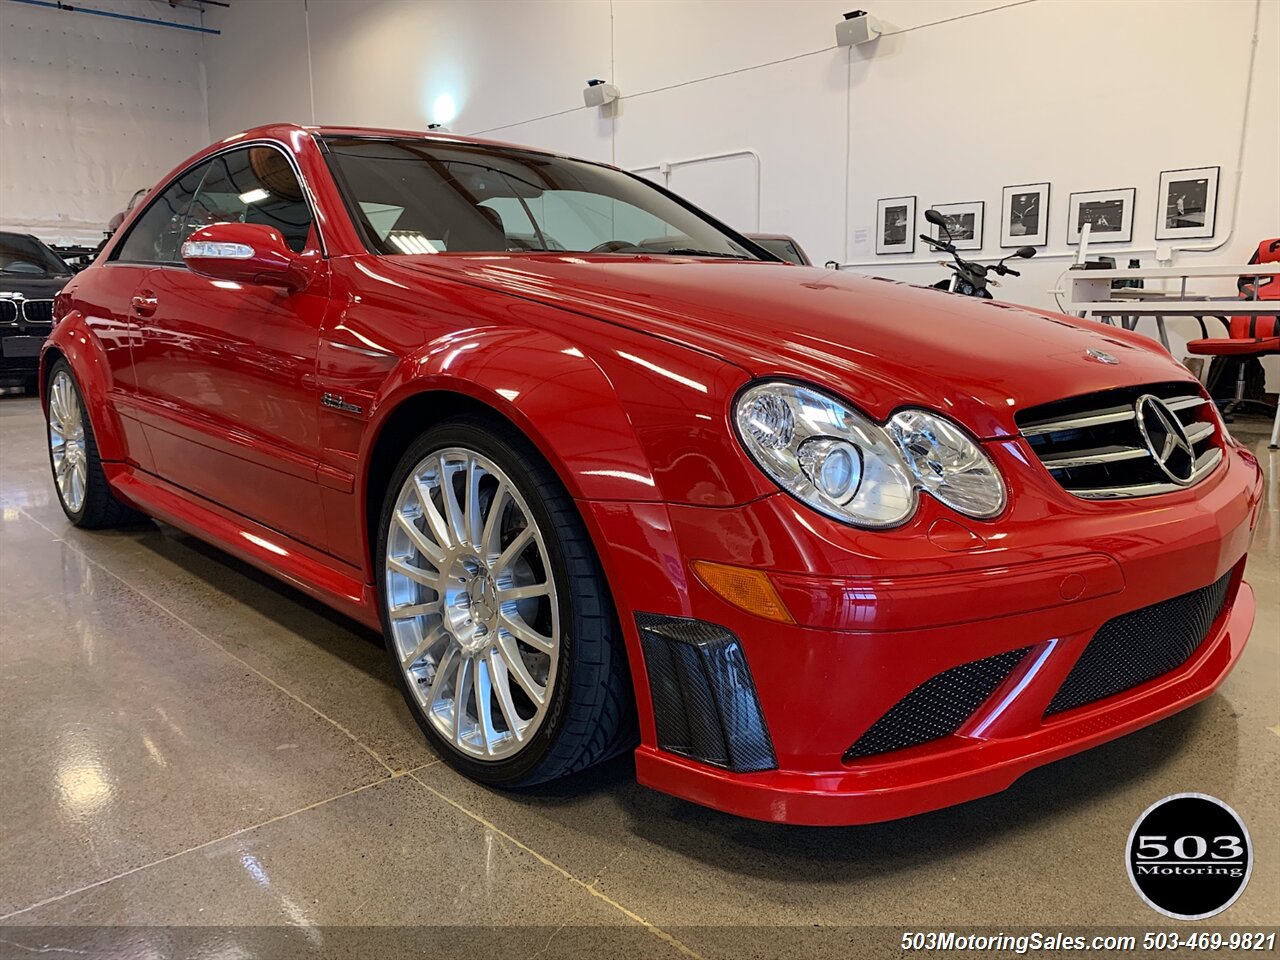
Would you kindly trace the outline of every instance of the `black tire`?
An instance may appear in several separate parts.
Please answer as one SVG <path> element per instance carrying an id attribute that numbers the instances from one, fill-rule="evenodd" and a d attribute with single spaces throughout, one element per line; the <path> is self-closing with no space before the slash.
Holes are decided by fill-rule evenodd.
<path id="1" fill-rule="evenodd" d="M 424 734 L 440 756 L 461 773 L 481 783 L 504 788 L 531 786 L 575 773 L 634 747 L 637 738 L 633 698 L 625 650 L 609 589 L 589 534 L 575 504 L 550 466 L 527 439 L 501 419 L 466 414 L 431 427 L 407 448 L 392 475 L 380 510 L 375 557 L 379 609 L 389 659 L 404 698 Z M 561 659 L 548 712 L 540 728 L 516 755 L 503 760 L 479 761 L 462 754 L 427 721 L 398 662 L 387 608 L 385 567 L 388 532 L 399 491 L 412 470 L 433 451 L 456 446 L 469 448 L 492 460 L 514 482 L 544 534 L 560 605 Z"/>
<path id="2" fill-rule="evenodd" d="M 101 529 L 115 527 L 140 521 L 145 517 L 119 501 L 112 492 L 105 477 L 91 422 L 76 379 L 69 364 L 63 359 L 58 359 L 49 370 L 48 381 L 51 385 L 59 372 L 65 372 L 71 382 L 75 401 L 79 405 L 84 431 L 86 463 L 86 486 L 84 498 L 79 510 L 72 510 L 63 498 L 54 473 L 54 487 L 63 511 L 73 525 L 87 529 Z M 48 443 L 51 472 L 55 470 L 52 447 Z M 46 432 L 49 413 L 46 405 Z"/>

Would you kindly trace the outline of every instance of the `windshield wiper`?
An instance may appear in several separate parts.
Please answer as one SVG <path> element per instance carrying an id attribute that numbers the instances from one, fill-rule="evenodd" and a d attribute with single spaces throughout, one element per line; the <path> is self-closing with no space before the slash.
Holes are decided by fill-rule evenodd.
<path id="1" fill-rule="evenodd" d="M 695 248 L 676 247 L 665 250 L 665 254 L 675 255 L 702 256 L 729 259 L 735 259 L 746 260 L 751 258 L 741 255 L 729 253 Z"/>

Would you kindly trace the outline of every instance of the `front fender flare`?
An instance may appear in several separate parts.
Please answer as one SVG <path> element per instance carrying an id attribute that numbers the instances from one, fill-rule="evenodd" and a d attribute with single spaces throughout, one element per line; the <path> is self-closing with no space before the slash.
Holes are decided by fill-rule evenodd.
<path id="1" fill-rule="evenodd" d="M 110 366 L 102 344 L 79 311 L 71 311 L 61 318 L 45 342 L 39 361 L 39 387 L 42 410 L 47 410 L 47 383 L 49 371 L 59 355 L 66 359 L 72 370 L 91 424 L 100 457 L 105 461 L 122 461 L 127 459 L 127 443 L 119 415 L 108 399 L 111 388 Z"/>
<path id="2" fill-rule="evenodd" d="M 371 408 L 369 424 L 361 441 L 358 493 L 364 502 L 373 451 L 389 418 L 411 397 L 439 391 L 466 396 L 491 408 L 517 426 L 552 465 L 572 496 L 578 499 L 660 500 L 653 473 L 640 443 L 607 375 L 568 340 L 548 332 L 525 327 L 492 327 L 452 334 L 433 341 L 401 362 L 382 387 Z"/>

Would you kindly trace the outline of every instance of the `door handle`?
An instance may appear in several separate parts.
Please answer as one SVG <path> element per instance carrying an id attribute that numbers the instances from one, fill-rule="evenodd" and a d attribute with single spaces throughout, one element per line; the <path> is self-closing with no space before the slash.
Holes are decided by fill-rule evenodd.
<path id="1" fill-rule="evenodd" d="M 133 310 L 138 316 L 148 317 L 154 314 L 157 308 L 158 302 L 156 296 L 149 291 L 145 291 L 132 297 L 131 304 Z"/>

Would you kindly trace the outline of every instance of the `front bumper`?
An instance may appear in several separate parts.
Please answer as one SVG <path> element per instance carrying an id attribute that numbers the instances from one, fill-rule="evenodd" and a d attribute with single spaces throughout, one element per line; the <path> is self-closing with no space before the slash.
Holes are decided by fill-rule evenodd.
<path id="1" fill-rule="evenodd" d="M 40 351 L 48 334 L 48 325 L 41 329 L 20 328 L 16 326 L 0 326 L 0 382 L 18 382 L 29 378 L 38 372 Z"/>
<path id="2" fill-rule="evenodd" d="M 643 737 L 635 758 L 641 783 L 734 814 L 781 822 L 831 825 L 870 822 L 911 815 L 999 791 L 1037 766 L 1136 730 L 1208 697 L 1230 672 L 1248 636 L 1254 616 L 1253 592 L 1240 579 L 1261 496 L 1261 471 L 1246 450 L 1230 446 L 1223 466 L 1195 488 L 1145 500 L 1104 503 L 1078 501 L 1065 494 L 1014 439 L 988 445 L 1007 476 L 1015 478 L 1007 514 L 990 524 L 965 521 L 927 498 L 911 524 L 891 533 L 863 533 L 825 520 L 780 493 L 731 510 L 657 504 L 594 503 L 589 506 L 634 663 L 645 663 L 633 615 L 638 612 L 701 620 L 720 625 L 739 639 L 776 757 L 776 769 L 738 774 L 660 749 L 646 670 L 634 670 Z M 1167 673 L 1095 702 L 1046 716 L 1046 709 L 1099 627 L 1114 618 L 1205 587 L 1227 576 L 1226 602 L 1194 654 Z M 1028 654 L 952 734 L 890 752 L 845 759 L 851 745 L 914 689 L 952 668 L 1024 648 Z M 765 569 L 797 623 L 762 621 L 719 598 L 688 571 L 694 559 Z"/>

